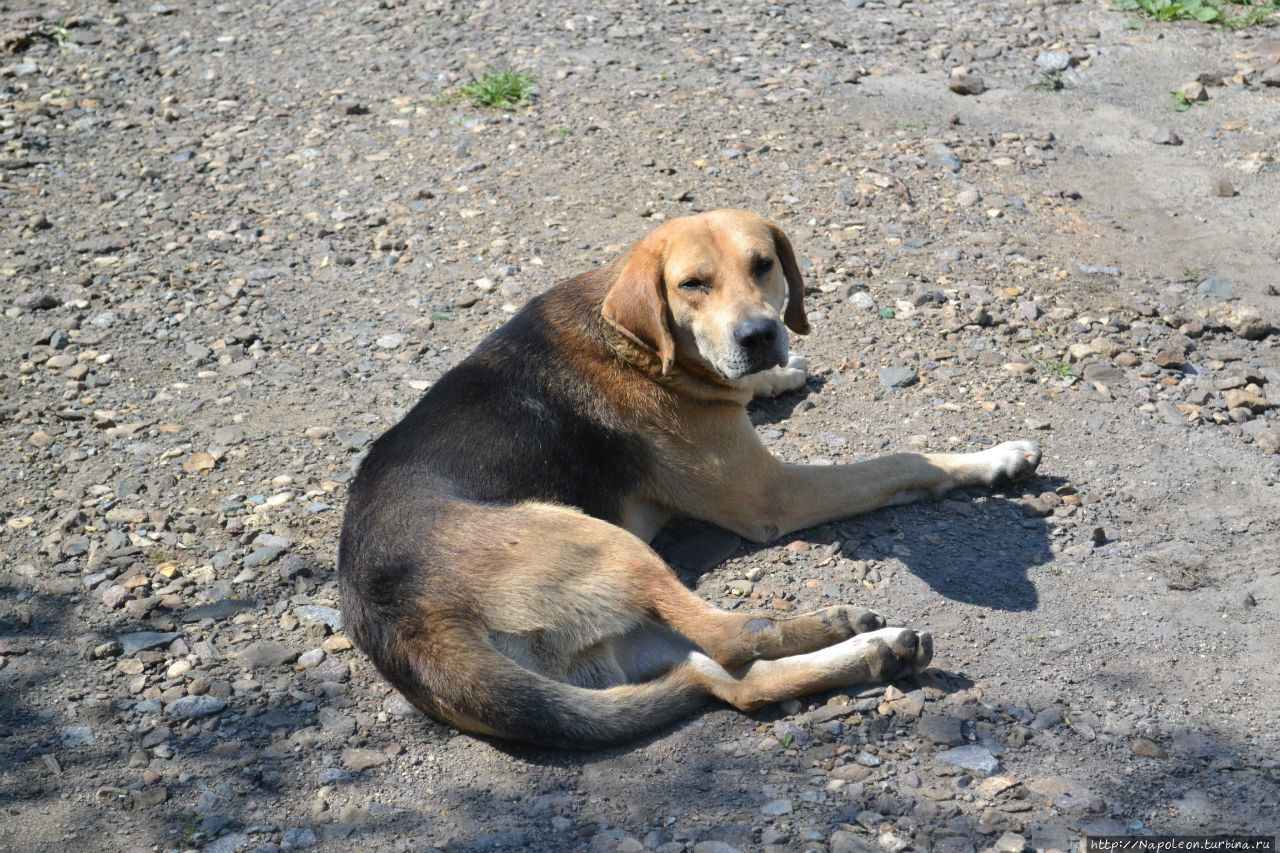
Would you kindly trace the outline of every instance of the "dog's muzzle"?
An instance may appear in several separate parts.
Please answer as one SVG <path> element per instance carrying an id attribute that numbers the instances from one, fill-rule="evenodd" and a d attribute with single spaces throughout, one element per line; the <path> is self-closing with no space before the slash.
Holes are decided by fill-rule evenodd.
<path id="1" fill-rule="evenodd" d="M 733 339 L 745 359 L 747 368 L 743 374 L 755 373 L 772 367 L 785 365 L 787 360 L 788 343 L 785 331 L 780 321 L 774 318 L 757 317 L 740 322 L 733 331 Z"/>

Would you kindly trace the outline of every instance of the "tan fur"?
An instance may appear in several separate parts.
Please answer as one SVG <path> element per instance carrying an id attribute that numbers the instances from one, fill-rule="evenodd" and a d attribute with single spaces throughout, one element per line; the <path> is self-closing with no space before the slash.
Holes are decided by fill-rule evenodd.
<path id="1" fill-rule="evenodd" d="M 428 713 L 468 731 L 573 746 L 618 742 L 666 724 L 712 696 L 747 711 L 772 701 L 916 671 L 931 659 L 931 640 L 857 607 L 842 606 L 786 618 L 723 612 L 691 593 L 646 542 L 675 514 L 708 520 L 756 542 L 888 504 L 1028 475 L 1040 460 L 1031 442 L 1012 442 L 975 454 L 901 454 L 848 466 L 795 466 L 776 460 L 761 444 L 744 410 L 752 396 L 780 393 L 803 385 L 805 363 L 788 355 L 784 328 L 807 333 L 801 276 L 790 243 L 777 227 L 743 211 L 718 211 L 665 223 L 608 268 L 573 279 L 529 306 L 539 320 L 485 344 L 458 369 L 512 383 L 522 366 L 505 355 L 516 341 L 521 358 L 550 358 L 538 366 L 545 401 L 530 411 L 570 411 L 598 441 L 641 447 L 643 460 L 595 459 L 600 483 L 591 482 L 584 503 L 607 507 L 598 518 L 543 498 L 501 502 L 485 495 L 510 492 L 507 474 L 434 473 L 431 454 L 405 469 L 403 460 L 431 442 L 475 453 L 461 432 L 451 444 L 449 430 L 467 431 L 520 417 L 521 411 L 468 410 L 468 393 L 446 382 L 375 446 L 357 481 L 344 525 L 340 567 L 343 600 L 356 639 L 392 682 Z M 513 465 L 547 466 L 554 450 L 543 437 L 513 458 Z M 581 494 L 581 476 L 537 492 Z M 542 419 L 521 422 L 555 436 L 556 424 Z M 529 380 L 522 377 L 513 398 L 530 399 Z"/>

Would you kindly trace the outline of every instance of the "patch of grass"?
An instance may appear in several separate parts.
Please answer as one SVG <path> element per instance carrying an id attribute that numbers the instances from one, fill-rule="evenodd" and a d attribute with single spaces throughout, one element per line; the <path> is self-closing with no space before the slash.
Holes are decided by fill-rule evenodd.
<path id="1" fill-rule="evenodd" d="M 527 105 L 536 85 L 535 80 L 530 76 L 511 70 L 502 70 L 486 67 L 479 76 L 471 73 L 469 81 L 458 88 L 459 92 L 478 106 L 496 107 L 506 109 Z"/>
<path id="2" fill-rule="evenodd" d="M 59 47 L 63 47 L 72 42 L 69 30 L 66 26 L 64 22 L 60 21 L 56 23 L 48 25 L 45 31 L 49 38 Z"/>
<path id="3" fill-rule="evenodd" d="M 1044 643 L 1048 638 L 1044 635 L 1030 635 L 1024 636 L 1021 639 L 1026 642 L 1039 645 Z"/>
<path id="4" fill-rule="evenodd" d="M 778 742 L 784 749 L 790 747 L 794 740 L 794 735 L 791 733 L 787 733 L 781 737 L 777 738 Z"/>
<path id="5" fill-rule="evenodd" d="M 1058 91 L 1063 89 L 1065 85 L 1063 81 L 1061 72 L 1054 72 L 1038 71 L 1039 80 L 1035 83 L 1031 85 L 1032 89 L 1044 91 Z"/>
<path id="6" fill-rule="evenodd" d="M 1187 97 L 1184 93 L 1178 90 L 1172 90 L 1171 93 L 1174 99 L 1174 110 L 1178 112 L 1184 112 L 1188 110 L 1194 105 L 1199 102 L 1193 101 Z"/>
<path id="7" fill-rule="evenodd" d="M 1078 378 L 1080 375 L 1070 364 L 1053 358 L 1037 358 L 1032 356 L 1028 356 L 1029 361 L 1045 371 L 1064 378 L 1070 376 Z"/>
<path id="8" fill-rule="evenodd" d="M 1280 12 L 1280 0 L 1118 0 L 1111 8 L 1118 11 L 1138 11 L 1160 22 L 1191 20 L 1232 28 L 1241 28 L 1258 24 L 1267 18 Z"/>

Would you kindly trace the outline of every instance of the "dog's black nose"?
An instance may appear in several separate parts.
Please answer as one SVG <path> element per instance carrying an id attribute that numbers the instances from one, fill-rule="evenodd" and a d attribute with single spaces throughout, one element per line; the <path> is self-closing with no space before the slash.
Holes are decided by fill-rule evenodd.
<path id="1" fill-rule="evenodd" d="M 779 325 L 776 320 L 765 318 L 753 318 L 740 323 L 734 330 L 734 339 L 737 344 L 750 354 L 755 355 L 770 353 L 775 350 L 780 332 Z"/>

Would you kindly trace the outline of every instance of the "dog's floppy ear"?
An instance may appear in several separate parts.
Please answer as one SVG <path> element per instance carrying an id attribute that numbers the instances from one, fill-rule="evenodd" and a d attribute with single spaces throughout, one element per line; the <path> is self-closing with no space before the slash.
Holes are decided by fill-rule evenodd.
<path id="1" fill-rule="evenodd" d="M 605 319 L 628 336 L 658 353 L 663 374 L 668 373 L 674 361 L 675 345 L 670 326 L 669 310 L 664 288 L 661 257 L 651 246 L 642 245 L 635 248 L 625 262 L 618 278 L 606 295 L 602 307 L 602 313 Z"/>
<path id="2" fill-rule="evenodd" d="M 781 263 L 788 286 L 788 298 L 784 315 L 784 322 L 789 329 L 798 334 L 807 334 L 810 330 L 804 306 L 804 283 L 790 241 L 778 227 L 770 223 L 769 227 L 774 239 L 776 253 Z"/>

